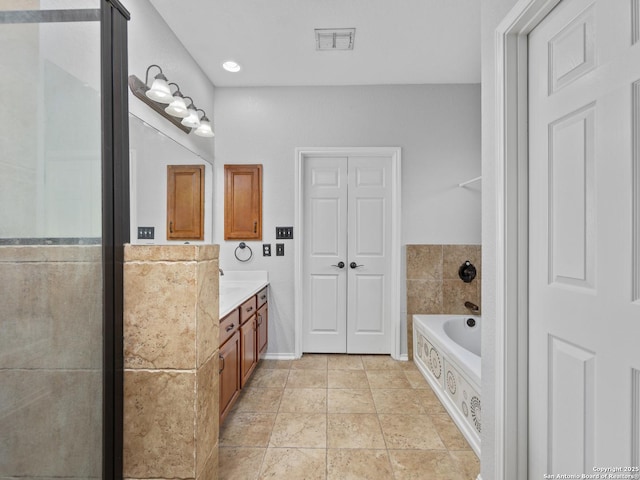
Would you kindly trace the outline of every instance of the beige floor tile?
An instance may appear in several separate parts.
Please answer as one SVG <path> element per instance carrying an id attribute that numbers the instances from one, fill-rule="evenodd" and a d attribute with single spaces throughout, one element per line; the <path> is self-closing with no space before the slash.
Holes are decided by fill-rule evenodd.
<path id="1" fill-rule="evenodd" d="M 407 371 L 419 371 L 417 367 L 414 362 L 410 360 L 411 361 L 403 361 L 399 363 L 401 369 Z"/>
<path id="2" fill-rule="evenodd" d="M 251 376 L 247 387 L 270 388 L 284 388 L 289 374 L 289 370 L 279 369 L 260 369 L 255 371 Z"/>
<path id="3" fill-rule="evenodd" d="M 326 414 L 290 413 L 279 413 L 276 418 L 275 422 L 269 443 L 269 447 L 287 447 L 310 448 L 326 448 L 327 443 L 327 425 Z"/>
<path id="4" fill-rule="evenodd" d="M 366 370 L 401 370 L 400 364 L 404 362 L 394 360 L 390 355 L 362 355 L 362 361 Z"/>
<path id="5" fill-rule="evenodd" d="M 258 363 L 257 369 L 286 369 L 288 370 L 291 366 L 292 360 L 279 360 L 263 359 Z"/>
<path id="6" fill-rule="evenodd" d="M 386 450 L 343 449 L 329 449 L 327 452 L 327 480 L 388 480 L 393 478 L 389 457 Z"/>
<path id="7" fill-rule="evenodd" d="M 407 389 L 411 387 L 403 371 L 399 370 L 367 370 L 366 373 L 369 384 L 371 388 L 403 388 Z"/>
<path id="8" fill-rule="evenodd" d="M 480 472 L 480 462 L 478 458 L 472 450 L 466 450 L 462 451 L 450 450 L 449 452 L 458 471 L 460 471 L 464 479 L 476 479 Z"/>
<path id="9" fill-rule="evenodd" d="M 435 426 L 441 438 L 447 449 L 452 450 L 469 450 L 470 446 L 456 425 L 448 414 L 438 414 L 436 415 L 431 415 L 431 419 Z"/>
<path id="10" fill-rule="evenodd" d="M 396 480 L 474 480 L 474 478 L 462 476 L 452 458 L 446 450 L 441 452 L 437 451 L 427 451 L 389 450 L 389 454 L 394 474 Z"/>
<path id="11" fill-rule="evenodd" d="M 286 388 L 283 392 L 282 400 L 280 404 L 279 412 L 292 413 L 327 413 L 327 389 L 315 388 Z"/>
<path id="12" fill-rule="evenodd" d="M 263 463 L 259 478 L 261 480 L 324 480 L 326 477 L 326 449 L 284 448 L 268 448 Z"/>
<path id="13" fill-rule="evenodd" d="M 283 390 L 278 388 L 265 388 L 247 387 L 242 390 L 240 395 L 233 407 L 233 411 L 243 412 L 266 413 L 277 413 L 282 396 Z"/>
<path id="14" fill-rule="evenodd" d="M 364 366 L 360 355 L 332 355 L 328 357 L 328 369 L 333 370 L 363 370 Z"/>
<path id="15" fill-rule="evenodd" d="M 219 449 L 219 457 L 218 480 L 257 480 L 266 450 L 266 448 L 221 447 Z"/>
<path id="16" fill-rule="evenodd" d="M 445 446 L 441 440 L 433 423 L 428 415 L 379 414 L 379 418 L 387 448 L 392 449 L 444 450 Z"/>
<path id="17" fill-rule="evenodd" d="M 369 384 L 365 370 L 328 370 L 328 388 L 369 388 Z"/>
<path id="18" fill-rule="evenodd" d="M 384 440 L 377 415 L 373 414 L 328 414 L 327 419 L 327 448 L 353 448 L 376 449 L 382 449 L 386 448 Z"/>
<path id="19" fill-rule="evenodd" d="M 419 414 L 425 414 L 426 410 L 422 404 L 418 395 L 413 389 L 373 389 L 371 390 L 377 413 Z"/>
<path id="20" fill-rule="evenodd" d="M 376 410 L 371 392 L 368 388 L 366 389 L 331 389 L 327 390 L 328 394 L 328 413 L 376 413 Z"/>
<path id="21" fill-rule="evenodd" d="M 430 388 L 429 384 L 420 371 L 416 369 L 417 370 L 404 370 L 405 375 L 412 388 L 419 389 Z"/>
<path id="22" fill-rule="evenodd" d="M 231 412 L 222 426 L 220 433 L 220 446 L 238 446 L 265 447 L 268 445 L 276 414 L 270 413 L 263 414 L 256 413 Z"/>
<path id="23" fill-rule="evenodd" d="M 321 354 L 304 354 L 302 358 L 292 361 L 291 365 L 291 369 L 294 370 L 302 369 L 303 370 L 327 370 L 328 359 L 327 355 Z"/>
<path id="24" fill-rule="evenodd" d="M 289 373 L 288 379 L 286 384 L 286 388 L 327 388 L 327 370 L 295 370 L 291 369 Z"/>
<path id="25" fill-rule="evenodd" d="M 415 390 L 420 399 L 428 414 L 443 414 L 447 413 L 446 409 L 443 406 L 431 388 L 430 387 L 425 389 L 417 389 Z"/>

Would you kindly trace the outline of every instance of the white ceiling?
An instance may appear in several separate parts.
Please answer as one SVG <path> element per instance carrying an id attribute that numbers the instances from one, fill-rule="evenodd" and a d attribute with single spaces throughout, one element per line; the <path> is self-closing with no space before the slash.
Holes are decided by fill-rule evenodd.
<path id="1" fill-rule="evenodd" d="M 151 2 L 216 86 L 276 86 L 471 83 L 480 83 L 480 0 L 155 0 Z M 356 27 L 354 51 L 316 52 L 314 28 L 345 28 Z M 234 74 L 223 71 L 221 63 L 230 58 L 242 65 L 242 71 Z"/>

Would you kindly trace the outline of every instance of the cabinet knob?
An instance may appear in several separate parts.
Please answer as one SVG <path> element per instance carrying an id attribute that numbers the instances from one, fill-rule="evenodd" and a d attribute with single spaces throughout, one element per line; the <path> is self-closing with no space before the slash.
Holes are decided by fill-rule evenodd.
<path id="1" fill-rule="evenodd" d="M 225 331 L 228 332 L 234 329 L 235 328 L 235 324 L 232 323 L 232 324 L 227 327 Z"/>

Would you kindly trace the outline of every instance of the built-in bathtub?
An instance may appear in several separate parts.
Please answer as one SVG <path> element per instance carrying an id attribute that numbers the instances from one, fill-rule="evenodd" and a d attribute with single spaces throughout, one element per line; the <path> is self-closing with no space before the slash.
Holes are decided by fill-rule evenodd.
<path id="1" fill-rule="evenodd" d="M 481 410 L 480 382 L 481 362 L 480 334 L 481 330 L 481 318 L 477 316 L 449 315 L 413 315 L 413 354 L 415 363 L 477 455 L 480 456 Z"/>

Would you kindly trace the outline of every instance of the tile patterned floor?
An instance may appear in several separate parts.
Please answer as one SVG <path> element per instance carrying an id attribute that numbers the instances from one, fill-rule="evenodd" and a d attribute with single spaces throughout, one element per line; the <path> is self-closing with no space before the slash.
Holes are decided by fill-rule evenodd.
<path id="1" fill-rule="evenodd" d="M 262 360 L 220 430 L 219 480 L 261 480 L 266 479 L 289 480 L 402 480 L 415 479 L 444 480 L 475 480 L 480 469 L 478 459 L 413 363 L 396 361 L 387 356 L 306 354 L 301 359 L 293 361 Z"/>

